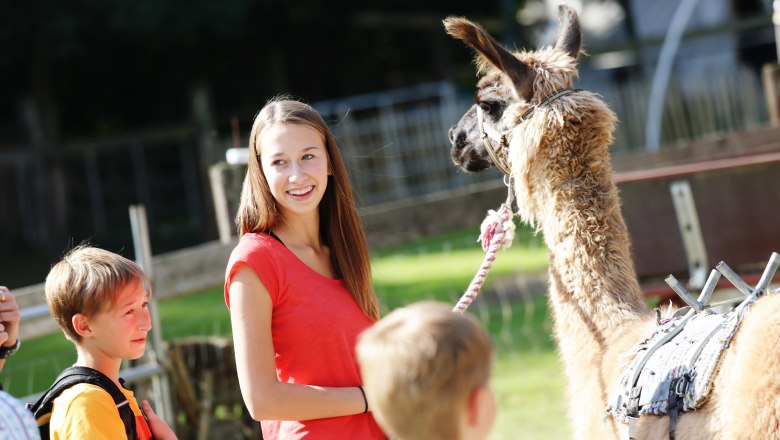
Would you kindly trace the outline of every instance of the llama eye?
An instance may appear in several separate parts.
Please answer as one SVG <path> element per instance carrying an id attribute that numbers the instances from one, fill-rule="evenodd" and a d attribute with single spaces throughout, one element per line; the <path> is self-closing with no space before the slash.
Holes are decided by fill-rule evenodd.
<path id="1" fill-rule="evenodd" d="M 493 107 L 490 103 L 486 102 L 481 102 L 478 104 L 483 111 L 487 113 L 491 113 L 493 108 Z"/>

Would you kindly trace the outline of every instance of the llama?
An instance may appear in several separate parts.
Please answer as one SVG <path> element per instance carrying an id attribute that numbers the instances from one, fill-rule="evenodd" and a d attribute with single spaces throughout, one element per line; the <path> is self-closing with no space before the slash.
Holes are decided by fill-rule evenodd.
<path id="1" fill-rule="evenodd" d="M 570 89 L 577 74 L 576 62 L 582 45 L 578 16 L 569 6 L 559 6 L 560 29 L 555 45 L 534 51 L 509 51 L 496 42 L 485 30 L 463 18 L 451 17 L 444 20 L 446 32 L 475 50 L 479 75 L 476 102 L 449 132 L 453 162 L 468 172 L 478 172 L 494 166 L 510 174 L 520 219 L 542 231 L 549 258 L 549 299 L 554 321 L 554 333 L 567 378 L 568 416 L 573 437 L 580 439 L 628 439 L 628 427 L 606 414 L 609 394 L 631 358 L 626 355 L 656 327 L 656 316 L 647 309 L 635 273 L 628 232 L 620 210 L 620 203 L 608 150 L 616 123 L 615 115 L 595 93 Z M 678 439 L 739 439 L 780 438 L 780 295 L 770 295 L 755 302 L 722 357 L 707 402 L 696 411 L 682 413 L 674 431 Z M 669 416 L 642 416 L 633 428 L 632 439 L 669 438 Z"/>

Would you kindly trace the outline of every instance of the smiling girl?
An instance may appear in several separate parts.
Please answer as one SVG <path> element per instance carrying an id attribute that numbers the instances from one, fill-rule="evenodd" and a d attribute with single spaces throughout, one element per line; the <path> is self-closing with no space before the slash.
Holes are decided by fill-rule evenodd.
<path id="1" fill-rule="evenodd" d="M 260 421 L 265 439 L 385 439 L 370 413 L 362 387 L 355 351 L 356 336 L 379 318 L 379 306 L 372 287 L 367 245 L 354 202 L 351 185 L 334 138 L 320 115 L 312 107 L 299 101 L 277 98 L 268 102 L 255 118 L 249 141 L 249 161 L 237 217 L 241 238 L 232 253 L 226 270 L 225 299 L 230 310 L 238 376 L 243 399 L 252 417 Z"/>

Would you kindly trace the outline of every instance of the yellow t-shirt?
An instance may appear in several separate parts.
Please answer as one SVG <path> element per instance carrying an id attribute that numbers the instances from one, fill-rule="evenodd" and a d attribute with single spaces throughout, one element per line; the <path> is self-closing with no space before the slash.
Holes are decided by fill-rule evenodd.
<path id="1" fill-rule="evenodd" d="M 85 383 L 81 383 L 65 390 L 54 400 L 52 414 L 50 421 L 50 436 L 52 440 L 78 439 L 83 440 L 89 440 L 108 439 L 113 440 L 126 438 L 124 425 L 120 417 L 119 412 L 110 394 L 98 386 Z M 132 391 L 119 387 L 127 399 L 133 412 L 136 416 L 136 430 L 139 440 L 146 440 L 151 439 L 151 433 Z"/>

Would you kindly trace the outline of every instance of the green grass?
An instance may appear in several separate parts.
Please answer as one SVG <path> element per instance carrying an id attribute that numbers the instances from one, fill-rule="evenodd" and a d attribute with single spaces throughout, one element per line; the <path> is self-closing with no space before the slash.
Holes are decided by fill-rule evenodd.
<path id="1" fill-rule="evenodd" d="M 524 439 L 528 440 L 563 439 L 570 438 L 563 399 L 564 385 L 562 370 L 556 351 L 551 350 L 535 352 L 520 352 L 506 351 L 500 352 L 497 358 L 492 382 L 498 401 L 499 411 L 495 426 L 491 433 L 490 440 L 507 440 Z"/>
<path id="2" fill-rule="evenodd" d="M 479 234 L 478 228 L 435 237 L 408 244 L 390 247 L 375 252 L 372 256 L 374 283 L 376 291 L 385 311 L 422 299 L 433 299 L 445 301 L 454 301 L 465 291 L 481 264 L 485 255 L 477 241 Z M 494 279 L 522 272 L 536 273 L 545 270 L 547 265 L 546 252 L 540 238 L 525 228 L 518 228 L 512 247 L 499 252 L 484 286 L 489 287 Z"/>
<path id="3" fill-rule="evenodd" d="M 530 299 L 513 304 L 509 308 L 496 306 L 477 309 L 476 314 L 487 326 L 496 343 L 497 353 L 492 380 L 493 387 L 498 401 L 499 411 L 495 426 L 491 433 L 490 440 L 528 439 L 533 440 L 569 438 L 569 434 L 563 398 L 564 384 L 562 369 L 551 335 L 551 322 L 548 312 L 546 296 L 539 294 Z"/>
<path id="4" fill-rule="evenodd" d="M 469 310 L 483 322 L 493 336 L 498 348 L 493 378 L 493 384 L 499 403 L 499 414 L 490 440 L 567 438 L 568 434 L 563 401 L 563 382 L 561 368 L 550 335 L 550 320 L 543 292 L 530 292 L 536 295 L 508 305 L 489 304 L 479 297 Z M 385 313 L 397 307 L 422 299 L 434 299 L 454 303 L 466 288 L 485 255 L 476 240 L 479 231 L 474 229 L 407 244 L 386 248 L 372 253 L 375 288 Z M 22 396 L 41 391 L 49 385 L 58 372 L 75 361 L 75 353 L 71 344 L 59 333 L 23 342 L 22 348 L 7 365 L 3 373 L 3 384 L 13 395 Z M 221 287 L 217 287 L 159 303 L 163 339 L 167 340 L 192 335 L 225 335 L 230 333 L 229 313 L 225 307 Z M 487 287 L 496 279 L 514 275 L 518 272 L 538 272 L 546 269 L 546 252 L 539 237 L 520 227 L 513 247 L 500 252 L 488 278 Z"/>

